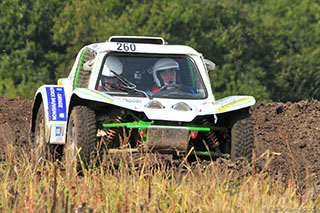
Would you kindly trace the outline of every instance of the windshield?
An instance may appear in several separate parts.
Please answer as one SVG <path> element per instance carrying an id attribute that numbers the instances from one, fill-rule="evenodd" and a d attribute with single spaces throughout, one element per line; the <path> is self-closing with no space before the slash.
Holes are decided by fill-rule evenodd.
<path id="1" fill-rule="evenodd" d="M 96 85 L 96 89 L 100 91 L 115 95 L 144 96 L 150 98 L 156 97 L 159 98 L 174 98 L 199 99 L 206 98 L 206 91 L 198 70 L 191 57 L 182 55 L 130 54 L 120 54 L 113 53 L 106 55 L 103 61 Z"/>

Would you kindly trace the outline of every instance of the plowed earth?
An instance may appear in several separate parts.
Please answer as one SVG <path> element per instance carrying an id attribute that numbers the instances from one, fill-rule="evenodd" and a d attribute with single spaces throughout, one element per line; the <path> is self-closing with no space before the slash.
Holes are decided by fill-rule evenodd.
<path id="1" fill-rule="evenodd" d="M 297 182 L 301 188 L 310 187 L 320 191 L 320 101 L 313 100 L 311 101 L 302 101 L 295 103 L 259 103 L 252 107 L 251 112 L 254 123 L 255 133 L 255 143 L 253 168 L 257 171 L 264 172 L 274 176 L 274 178 L 280 178 L 287 182 L 290 179 Z M 12 144 L 16 147 L 24 147 L 28 145 L 29 132 L 31 116 L 32 100 L 17 98 L 10 99 L 5 97 L 0 97 L 0 144 L 3 148 L 7 144 Z M 220 164 L 224 164 L 231 169 L 237 169 L 238 164 L 234 164 L 229 160 L 224 160 L 218 159 L 216 163 Z M 1 148 L 0 157 L 2 160 L 6 150 Z"/>

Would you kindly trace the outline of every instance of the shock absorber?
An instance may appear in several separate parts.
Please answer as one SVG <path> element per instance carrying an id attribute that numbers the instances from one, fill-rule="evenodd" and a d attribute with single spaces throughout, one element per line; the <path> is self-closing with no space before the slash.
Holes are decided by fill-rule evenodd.
<path id="1" fill-rule="evenodd" d="M 108 144 L 112 143 L 115 137 L 118 133 L 117 132 L 117 128 L 119 127 L 109 127 L 105 133 L 105 135 L 103 137 L 104 142 L 106 142 Z M 121 121 L 119 119 L 115 119 L 112 123 L 120 123 Z M 112 147 L 112 144 L 111 145 Z"/>
<path id="2" fill-rule="evenodd" d="M 107 143 L 113 142 L 112 141 L 116 135 L 116 131 L 114 130 L 112 129 L 114 128 L 109 128 L 107 131 L 105 136 L 104 137 L 104 141 Z"/>
<path id="3" fill-rule="evenodd" d="M 208 131 L 210 132 L 205 132 L 204 135 L 204 139 L 208 146 L 208 147 L 212 149 L 220 145 L 220 143 L 214 131 L 212 130 Z M 201 123 L 204 126 L 210 126 L 210 122 L 208 120 L 204 119 L 203 119 Z"/>

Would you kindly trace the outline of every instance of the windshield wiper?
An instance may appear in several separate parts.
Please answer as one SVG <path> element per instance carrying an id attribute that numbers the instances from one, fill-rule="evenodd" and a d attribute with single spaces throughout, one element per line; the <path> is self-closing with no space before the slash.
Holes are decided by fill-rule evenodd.
<path id="1" fill-rule="evenodd" d="M 142 90 L 137 89 L 135 84 L 132 83 L 125 78 L 121 76 L 115 72 L 111 70 L 110 70 L 123 85 L 108 83 L 110 85 L 117 88 L 122 89 L 126 91 L 132 91 L 144 94 L 149 100 L 153 99 L 151 98 L 150 97 L 147 93 Z"/>

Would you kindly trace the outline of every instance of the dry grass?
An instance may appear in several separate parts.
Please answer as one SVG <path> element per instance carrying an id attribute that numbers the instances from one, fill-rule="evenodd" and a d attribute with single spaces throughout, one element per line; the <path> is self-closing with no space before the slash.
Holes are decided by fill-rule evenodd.
<path id="1" fill-rule="evenodd" d="M 269 176 L 263 172 L 256 172 L 254 167 L 241 162 L 233 163 L 224 159 L 220 159 L 207 165 L 203 163 L 195 163 L 191 165 L 185 162 L 178 167 L 166 167 L 159 162 L 158 166 L 150 165 L 148 154 L 140 160 L 139 167 L 133 168 L 130 153 L 121 155 L 119 167 L 114 168 L 103 165 L 85 170 L 82 175 L 66 176 L 62 165 L 57 162 L 47 162 L 43 164 L 33 164 L 32 153 L 13 146 L 8 143 L 4 148 L 5 154 L 5 161 L 0 161 L 0 178 L 1 182 L 0 205 L 0 212 L 37 212 L 41 211 L 54 212 L 181 212 L 260 212 L 266 210 L 270 212 L 277 210 L 287 211 L 320 210 L 320 193 L 311 190 L 304 193 L 298 192 L 294 177 L 285 183 L 278 177 Z"/>

